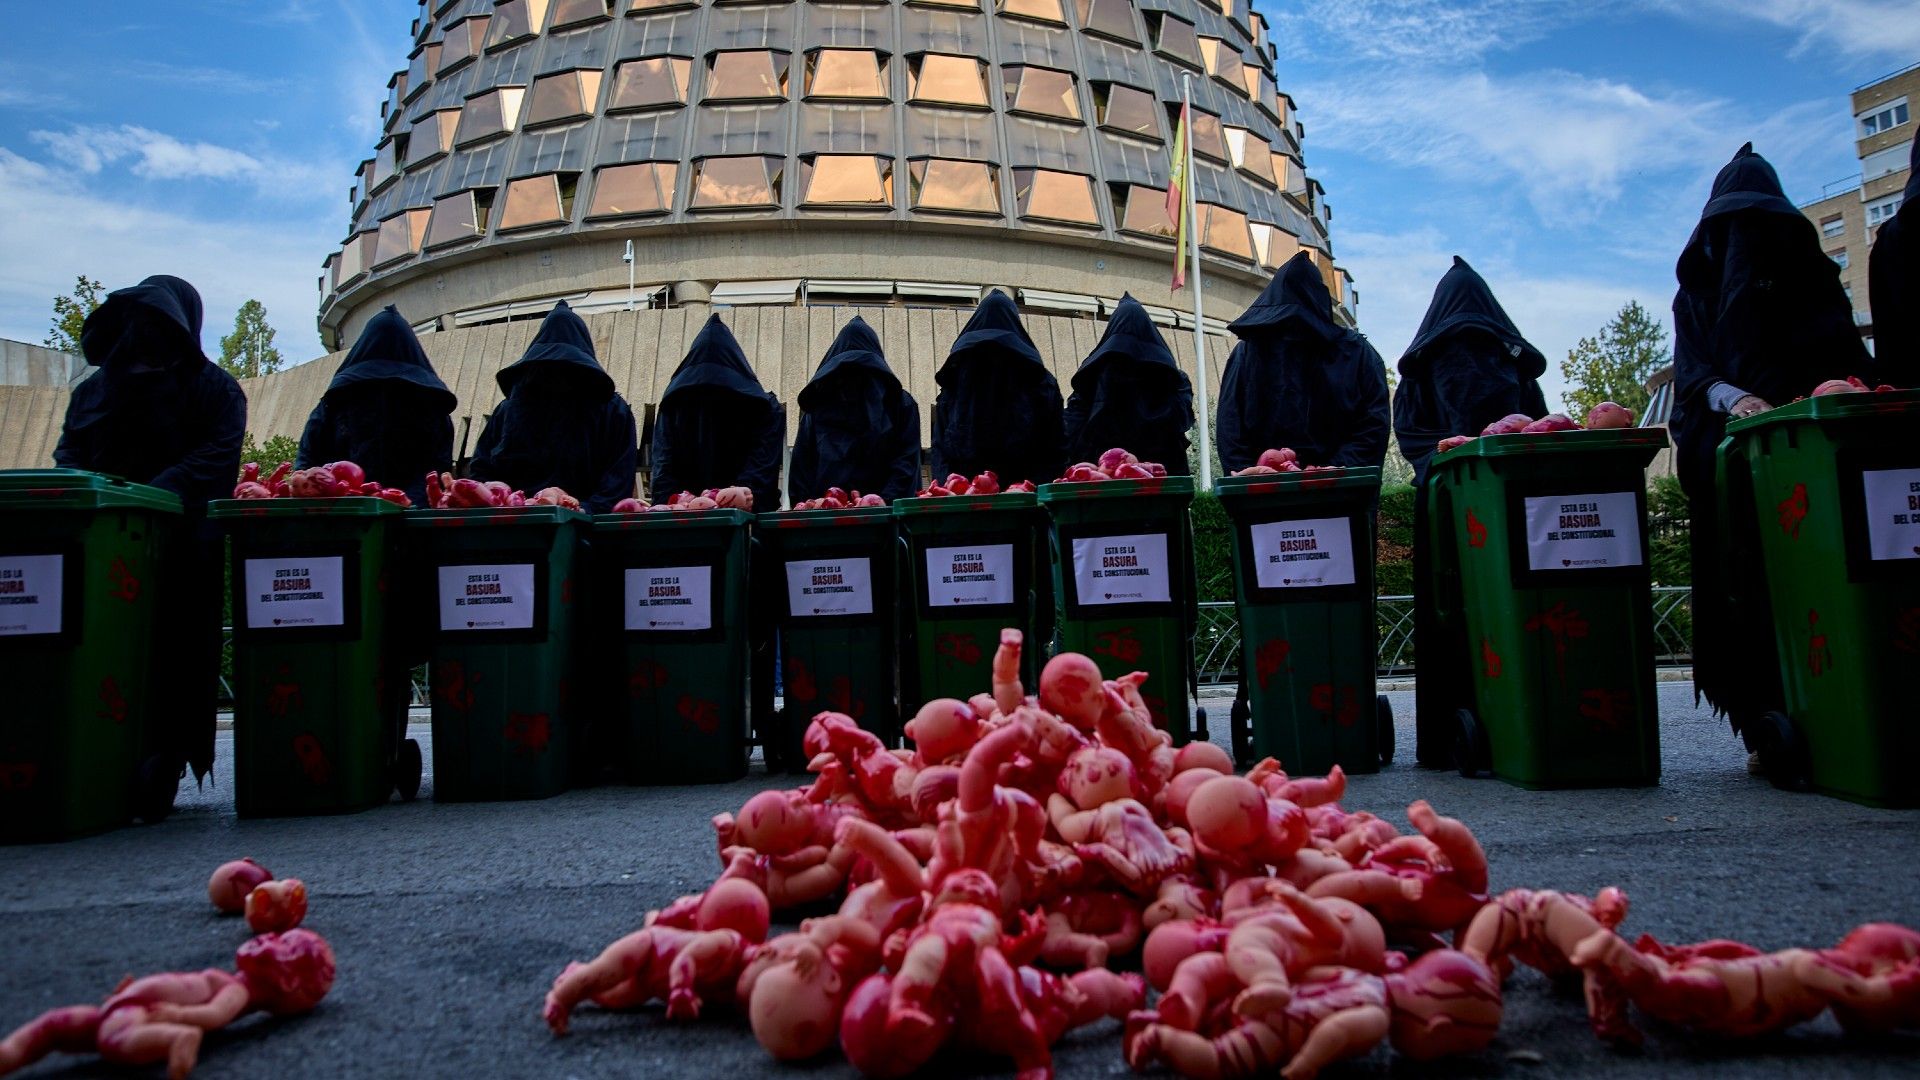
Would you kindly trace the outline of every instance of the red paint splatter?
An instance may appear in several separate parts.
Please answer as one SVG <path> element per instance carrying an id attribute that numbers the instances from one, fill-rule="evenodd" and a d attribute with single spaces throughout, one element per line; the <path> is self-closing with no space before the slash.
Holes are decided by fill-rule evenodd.
<path id="1" fill-rule="evenodd" d="M 331 765 L 318 739 L 310 733 L 303 733 L 292 739 L 292 752 L 310 783 L 320 787 L 328 784 L 331 778 Z"/>
<path id="2" fill-rule="evenodd" d="M 117 725 L 125 725 L 128 709 L 126 701 L 113 677 L 109 676 L 102 680 L 98 693 L 98 699 L 103 707 L 95 713 L 98 717 L 112 720 Z"/>
<path id="3" fill-rule="evenodd" d="M 1473 510 L 1469 508 L 1466 515 L 1466 524 L 1469 546 L 1476 549 L 1484 549 L 1488 538 L 1488 529 L 1477 517 Z"/>
<path id="4" fill-rule="evenodd" d="M 1136 630 L 1132 627 L 1126 627 L 1116 631 L 1105 632 L 1098 635 L 1093 651 L 1098 654 L 1111 656 L 1123 664 L 1133 664 L 1138 662 L 1143 653 L 1143 645 L 1135 636 Z"/>
<path id="5" fill-rule="evenodd" d="M 1490 637 L 1482 637 L 1482 656 L 1484 677 L 1490 679 L 1496 679 L 1501 677 L 1503 673 L 1503 660 L 1500 654 L 1494 649 Z"/>
<path id="6" fill-rule="evenodd" d="M 1816 677 L 1822 676 L 1832 669 L 1834 661 L 1833 652 L 1826 634 L 1818 631 L 1819 613 L 1815 610 L 1808 611 L 1809 632 L 1808 663 L 1811 674 Z"/>
<path id="7" fill-rule="evenodd" d="M 1808 515 L 1809 509 L 1809 498 L 1806 484 L 1795 484 L 1791 496 L 1777 504 L 1779 522 L 1783 532 L 1792 539 L 1798 539 L 1802 524 Z"/>
<path id="8" fill-rule="evenodd" d="M 572 585 L 571 577 L 563 579 L 561 585 L 561 601 L 563 605 L 571 605 L 573 602 Z"/>
<path id="9" fill-rule="evenodd" d="M 38 765 L 33 762 L 0 762 L 0 791 L 25 791 L 31 789 L 37 781 Z"/>
<path id="10" fill-rule="evenodd" d="M 109 567 L 109 577 L 113 584 L 107 595 L 127 603 L 132 603 L 139 597 L 141 590 L 141 582 L 123 558 L 115 557 Z"/>
<path id="11" fill-rule="evenodd" d="M 628 683 L 630 697 L 637 699 L 643 696 L 646 692 L 664 687 L 670 680 L 670 671 L 665 666 L 653 661 L 643 661 L 629 674 Z"/>
<path id="12" fill-rule="evenodd" d="M 689 694 L 682 694 L 679 699 L 676 708 L 683 719 L 693 728 L 702 734 L 709 735 L 718 733 L 720 720 L 718 703 L 711 701 L 696 699 Z"/>
<path id="13" fill-rule="evenodd" d="M 1603 733 L 1617 732 L 1622 729 L 1633 714 L 1631 694 L 1624 690 L 1588 689 L 1581 692 L 1580 714 L 1594 721 L 1594 730 Z"/>
<path id="14" fill-rule="evenodd" d="M 432 691 L 435 699 L 450 708 L 460 712 L 470 712 L 475 702 L 474 685 L 481 681 L 481 674 L 476 672 L 469 678 L 462 664 L 456 660 L 433 664 L 431 673 L 433 681 Z"/>
<path id="15" fill-rule="evenodd" d="M 865 715 L 865 701 L 852 698 L 852 684 L 849 676 L 836 676 L 831 682 L 827 695 L 827 703 L 831 709 L 851 717 L 857 721 Z"/>
<path id="16" fill-rule="evenodd" d="M 1267 688 L 1272 677 L 1283 672 L 1292 672 L 1289 661 L 1291 642 L 1283 639 L 1270 639 L 1259 647 L 1255 655 L 1255 667 L 1260 686 L 1263 690 Z"/>
<path id="17" fill-rule="evenodd" d="M 977 667 L 981 661 L 983 654 L 975 635 L 971 633 L 950 632 L 940 634 L 936 640 L 936 654 L 948 658 L 947 668 L 960 667 Z"/>
<path id="18" fill-rule="evenodd" d="M 510 713 L 504 731 L 506 741 L 519 748 L 524 754 L 535 755 L 545 752 L 549 744 L 551 732 L 549 717 L 546 713 L 515 713 Z"/>
<path id="19" fill-rule="evenodd" d="M 1360 711 L 1357 690 L 1355 686 L 1344 686 L 1336 688 L 1333 684 L 1320 683 L 1310 689 L 1309 705 L 1317 711 L 1327 713 L 1340 727 L 1352 727 L 1358 720 Z"/>
<path id="20" fill-rule="evenodd" d="M 1167 702 L 1164 698 L 1143 694 L 1142 699 L 1147 706 L 1154 725 L 1161 730 L 1166 730 L 1168 726 Z"/>
<path id="21" fill-rule="evenodd" d="M 1920 656 L 1920 608 L 1912 608 L 1901 612 L 1896 618 L 1893 637 L 1894 647 L 1900 651 Z"/>
<path id="22" fill-rule="evenodd" d="M 1555 649 L 1557 674 L 1563 681 L 1565 677 L 1565 660 L 1568 650 L 1568 640 L 1586 639 L 1591 626 L 1576 609 L 1570 609 L 1563 600 L 1550 609 L 1535 616 L 1524 625 L 1528 632 L 1544 631 L 1552 636 Z"/>
<path id="23" fill-rule="evenodd" d="M 787 671 L 784 687 L 785 696 L 801 701 L 812 701 L 818 698 L 818 689 L 811 672 L 799 656 L 788 657 L 786 664 Z"/>
<path id="24" fill-rule="evenodd" d="M 265 704 L 268 714 L 276 718 L 284 718 L 292 712 L 301 708 L 303 701 L 302 686 L 291 679 L 291 668 L 281 664 L 273 680 L 268 683 Z"/>

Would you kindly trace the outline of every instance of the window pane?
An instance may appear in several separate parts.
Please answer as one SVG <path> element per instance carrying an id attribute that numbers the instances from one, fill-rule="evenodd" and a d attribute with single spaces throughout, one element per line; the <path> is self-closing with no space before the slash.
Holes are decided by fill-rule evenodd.
<path id="1" fill-rule="evenodd" d="M 1209 204 L 1199 204 L 1195 212 L 1205 221 L 1201 245 L 1210 250 L 1250 261 L 1253 257 L 1250 233 L 1245 215 L 1225 207 Z"/>
<path id="2" fill-rule="evenodd" d="M 980 11 L 980 0 L 906 0 L 906 2 L 931 7 L 953 8 L 974 11 Z"/>
<path id="3" fill-rule="evenodd" d="M 1158 31 L 1155 37 L 1155 49 L 1164 55 L 1181 61 L 1194 68 L 1201 68 L 1201 62 L 1197 35 L 1193 25 L 1172 17 L 1161 15 L 1159 19 Z"/>
<path id="4" fill-rule="evenodd" d="M 1211 37 L 1199 37 L 1198 42 L 1205 68 L 1209 74 L 1232 86 L 1235 90 L 1244 93 L 1244 66 L 1239 53 L 1220 39 Z"/>
<path id="5" fill-rule="evenodd" d="M 1224 163 L 1229 160 L 1223 129 L 1219 118 L 1196 108 L 1192 114 L 1192 136 L 1194 153 Z"/>
<path id="6" fill-rule="evenodd" d="M 1166 191 L 1131 184 L 1125 189 L 1123 211 L 1120 227 L 1121 231 L 1169 239 L 1175 238 L 1175 221 L 1166 210 Z"/>
<path id="7" fill-rule="evenodd" d="M 1160 132 L 1153 94 L 1130 87 L 1114 84 L 1095 84 L 1099 122 L 1102 127 L 1115 131 L 1160 141 Z"/>
<path id="8" fill-rule="evenodd" d="M 1007 66 L 1002 69 L 1006 108 L 1010 111 L 1052 118 L 1080 121 L 1080 114 L 1074 78 L 1070 73 L 1043 68 L 1022 66 Z"/>
<path id="9" fill-rule="evenodd" d="M 734 50 L 715 53 L 710 60 L 706 100 L 762 100 L 783 98 L 786 92 L 785 77 L 786 54 L 767 50 Z"/>
<path id="10" fill-rule="evenodd" d="M 1077 0 L 1077 8 L 1081 25 L 1087 32 L 1107 36 L 1130 44 L 1139 45 L 1139 39 L 1132 16 L 1132 9 L 1129 0 Z"/>
<path id="11" fill-rule="evenodd" d="M 889 96 L 879 55 L 873 50 L 820 49 L 811 54 L 807 64 L 805 94 L 810 97 L 885 100 Z"/>
<path id="12" fill-rule="evenodd" d="M 445 72 L 470 59 L 480 52 L 484 44 L 489 22 L 487 15 L 467 19 L 448 28 L 443 44 L 438 71 Z"/>
<path id="13" fill-rule="evenodd" d="M 778 169 L 770 168 L 769 159 L 759 155 L 705 158 L 694 163 L 694 177 L 689 202 L 690 209 L 778 208 Z"/>
<path id="14" fill-rule="evenodd" d="M 919 56 L 909 67 L 909 100 L 985 108 L 989 107 L 985 83 L 984 63 L 973 57 L 930 53 Z"/>
<path id="15" fill-rule="evenodd" d="M 668 162 L 655 162 L 606 167 L 596 175 L 594 195 L 587 214 L 587 218 L 601 218 L 670 212 L 678 165 Z"/>
<path id="16" fill-rule="evenodd" d="M 683 7 L 692 7 L 697 6 L 698 0 L 632 0 L 627 13 L 632 14 Z"/>
<path id="17" fill-rule="evenodd" d="M 1065 17 L 1059 0 L 996 0 L 996 10 L 1005 15 L 1065 26 Z"/>
<path id="18" fill-rule="evenodd" d="M 469 99 L 463 104 L 458 132 L 458 142 L 463 145 L 499 135 L 512 130 L 518 119 L 525 88 L 513 87 L 496 90 Z"/>
<path id="19" fill-rule="evenodd" d="M 812 206 L 827 205 L 887 206 L 891 204 L 891 161 L 867 155 L 819 155 L 803 166 L 804 187 L 803 204 Z"/>
<path id="20" fill-rule="evenodd" d="M 691 60 L 685 58 L 660 56 L 628 61 L 618 66 L 607 109 L 612 110 L 663 107 L 684 104 L 691 71 Z"/>
<path id="21" fill-rule="evenodd" d="M 558 28 L 609 16 L 610 0 L 554 0 L 551 24 L 552 28 Z"/>
<path id="22" fill-rule="evenodd" d="M 530 91 L 531 99 L 525 124 L 530 127 L 591 114 L 596 99 L 600 72 L 570 72 L 537 77 Z M 583 75 L 593 84 L 594 93 L 587 97 L 583 84 Z"/>
<path id="23" fill-rule="evenodd" d="M 1270 185 L 1277 186 L 1277 178 L 1274 172 L 1273 154 L 1269 143 L 1249 130 L 1229 126 L 1225 131 L 1232 161 L 1237 169 Z"/>
<path id="24" fill-rule="evenodd" d="M 1000 208 L 996 169 L 987 163 L 946 159 L 926 159 L 910 163 L 911 205 L 916 208 L 999 215 Z"/>
<path id="25" fill-rule="evenodd" d="M 565 217 L 562 207 L 559 177 L 550 174 L 513 180 L 507 184 L 498 229 L 504 231 L 563 221 Z"/>
<path id="26" fill-rule="evenodd" d="M 411 210 L 381 222 L 376 243 L 375 265 L 380 266 L 409 257 L 418 252 L 423 239 L 430 210 Z"/>
<path id="27" fill-rule="evenodd" d="M 1090 178 L 1079 174 L 1036 169 L 1015 169 L 1016 203 L 1020 217 L 1079 225 L 1098 226 L 1099 220 L 1094 203 Z"/>
<path id="28" fill-rule="evenodd" d="M 437 154 L 450 151 L 453 147 L 455 134 L 462 111 L 455 108 L 430 114 L 413 125 L 409 151 L 416 162 Z"/>
<path id="29" fill-rule="evenodd" d="M 435 201 L 427 233 L 426 246 L 430 248 L 477 238 L 485 233 L 488 223 L 487 209 L 491 206 L 492 189 L 487 189 L 483 192 L 465 191 Z"/>
<path id="30" fill-rule="evenodd" d="M 548 0 L 503 0 L 494 10 L 486 45 L 490 49 L 536 35 L 541 31 Z"/>

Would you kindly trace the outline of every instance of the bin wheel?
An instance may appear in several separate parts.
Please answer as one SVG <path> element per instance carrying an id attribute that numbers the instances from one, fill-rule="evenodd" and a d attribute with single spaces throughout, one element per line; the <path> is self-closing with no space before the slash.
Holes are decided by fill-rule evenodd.
<path id="1" fill-rule="evenodd" d="M 1389 765 L 1393 762 L 1396 746 L 1396 736 L 1393 710 L 1386 695 L 1378 695 L 1376 699 L 1377 731 L 1380 762 L 1384 765 Z"/>
<path id="2" fill-rule="evenodd" d="M 155 755 L 145 759 L 139 766 L 135 780 L 134 805 L 135 816 L 147 824 L 155 824 L 166 819 L 173 810 L 181 773 L 180 765 L 160 755 Z"/>
<path id="3" fill-rule="evenodd" d="M 1460 709 L 1457 714 L 1457 722 L 1455 752 L 1456 764 L 1461 777 L 1476 778 L 1485 774 L 1488 770 L 1490 759 L 1490 749 L 1485 729 L 1470 709 Z"/>
<path id="4" fill-rule="evenodd" d="M 1809 753 L 1804 734 L 1788 716 L 1778 711 L 1770 711 L 1761 718 L 1759 734 L 1760 751 L 1767 778 L 1777 789 L 1802 792 L 1811 790 Z"/>
<path id="5" fill-rule="evenodd" d="M 1194 714 L 1194 723 L 1191 737 L 1193 741 L 1207 742 L 1211 740 L 1208 729 L 1208 715 L 1205 707 L 1196 707 Z"/>
<path id="6" fill-rule="evenodd" d="M 423 754 L 417 739 L 403 739 L 394 769 L 394 785 L 403 802 L 411 802 L 417 798 L 423 777 Z"/>
<path id="7" fill-rule="evenodd" d="M 1250 768 L 1253 764 L 1252 750 L 1253 746 L 1250 726 L 1251 712 L 1250 705 L 1244 695 L 1236 697 L 1230 710 L 1231 752 L 1235 767 L 1242 770 Z"/>

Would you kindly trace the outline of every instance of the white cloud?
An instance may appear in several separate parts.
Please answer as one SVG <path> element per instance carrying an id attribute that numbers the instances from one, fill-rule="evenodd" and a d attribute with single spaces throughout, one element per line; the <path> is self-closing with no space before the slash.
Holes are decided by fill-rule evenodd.
<path id="1" fill-rule="evenodd" d="M 1330 0 L 1304 0 L 1295 12 L 1274 13 L 1277 44 L 1289 54 L 1337 55 L 1355 58 L 1457 63 L 1475 60 L 1487 53 L 1515 48 L 1538 38 L 1573 17 L 1592 14 L 1592 5 L 1571 0 Z"/>
<path id="2" fill-rule="evenodd" d="M 1797 52 L 1824 45 L 1851 56 L 1888 58 L 1906 62 L 1920 56 L 1920 11 L 1911 0 L 1645 0 L 1649 7 L 1685 17 L 1698 17 L 1705 14 L 1760 21 L 1798 35 Z"/>
<path id="3" fill-rule="evenodd" d="M 300 163 L 261 158 L 238 150 L 206 142 L 189 142 L 138 125 L 77 125 L 62 131 L 35 130 L 28 137 L 47 148 L 59 162 L 90 176 L 126 161 L 132 174 L 144 180 L 216 180 L 249 182 L 264 194 L 293 199 L 310 199 L 333 184 L 331 171 Z"/>
<path id="4" fill-rule="evenodd" d="M 200 290 L 207 314 L 203 337 L 210 351 L 231 327 L 233 314 L 244 299 L 259 298 L 267 308 L 284 355 L 296 363 L 321 355 L 314 319 L 319 262 L 334 240 L 331 216 L 314 215 L 307 219 L 280 214 L 267 221 L 250 221 L 228 213 L 208 221 L 90 190 L 90 174 L 75 168 L 36 162 L 0 147 L 0 249 L 10 256 L 0 260 L 0 336 L 38 342 L 45 334 L 53 297 L 70 291 L 76 275 L 85 274 L 115 289 L 156 273 L 178 274 Z"/>

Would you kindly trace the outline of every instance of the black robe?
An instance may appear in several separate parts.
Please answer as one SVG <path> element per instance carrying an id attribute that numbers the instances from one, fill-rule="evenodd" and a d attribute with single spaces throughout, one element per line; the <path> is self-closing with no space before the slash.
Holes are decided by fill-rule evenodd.
<path id="1" fill-rule="evenodd" d="M 1920 139 L 1914 140 L 1911 171 L 1899 212 L 1880 226 L 1870 254 L 1869 305 L 1873 316 L 1874 354 L 1867 381 L 1907 388 L 1920 387 Z"/>
<path id="2" fill-rule="evenodd" d="M 1689 497 L 1695 687 L 1740 730 L 1761 712 L 1780 707 L 1782 695 L 1756 542 L 1723 543 L 1719 493 L 1715 478 L 1716 450 L 1724 435 L 1728 417 L 1711 409 L 1708 391 L 1722 381 L 1779 406 L 1809 394 L 1820 382 L 1866 371 L 1867 359 L 1834 263 L 1825 254 L 1813 224 L 1785 197 L 1774 169 L 1747 145 L 1719 172 L 1699 223 L 1677 263 L 1679 288 L 1674 301 L 1676 396 L 1671 420 L 1678 476 Z M 1749 533 L 1755 525 L 1749 512 L 1727 523 Z"/>
<path id="3" fill-rule="evenodd" d="M 55 459 L 58 466 L 112 474 L 178 494 L 187 518 L 165 555 L 173 567 L 162 579 L 168 623 L 154 643 L 154 726 L 151 749 L 175 769 L 187 762 L 201 778 L 211 769 L 214 755 L 216 693 L 220 656 L 223 583 L 221 533 L 205 518 L 208 501 L 229 497 L 237 478 L 246 422 L 246 401 L 235 379 L 207 359 L 201 348 L 202 303 L 193 287 L 179 278 L 157 276 L 111 294 L 84 322 L 80 345 L 89 363 L 101 369 L 73 389 Z"/>
<path id="4" fill-rule="evenodd" d="M 1230 473 L 1254 465 L 1263 450 L 1290 446 L 1302 463 L 1354 467 L 1380 467 L 1385 460 L 1390 434 L 1389 395 L 1383 360 L 1363 335 L 1334 323 L 1332 298 L 1318 269 L 1303 251 L 1283 266 L 1254 304 L 1229 327 L 1240 339 L 1229 357 L 1222 382 L 1216 430 L 1221 466 Z"/>
<path id="5" fill-rule="evenodd" d="M 955 472 L 971 478 L 988 469 L 997 474 L 1003 486 L 1027 479 L 1041 485 L 1061 477 L 1065 468 L 1062 396 L 1055 378 L 1020 321 L 1017 307 L 1002 291 L 994 290 L 983 300 L 957 338 L 935 379 L 940 389 L 934 405 L 931 450 L 932 474 L 937 483 Z"/>
<path id="6" fill-rule="evenodd" d="M 879 495 L 890 502 L 915 495 L 920 479 L 920 421 L 917 403 L 889 367 L 876 334 L 856 315 L 836 337 L 812 379 L 799 393 L 801 416 L 788 470 L 787 490 L 792 504 L 822 496 L 829 486 Z"/>
<path id="7" fill-rule="evenodd" d="M 1401 381 L 1393 404 L 1394 428 L 1401 452 L 1415 470 L 1415 610 L 1417 758 L 1422 766 L 1443 767 L 1452 764 L 1454 717 L 1470 699 L 1469 654 L 1465 640 L 1441 633 L 1434 582 L 1436 552 L 1429 533 L 1432 516 L 1426 474 L 1439 441 L 1454 434 L 1477 435 L 1486 425 L 1516 412 L 1539 418 L 1548 410 L 1537 380 L 1547 366 L 1544 356 L 1521 335 L 1481 277 L 1458 256 L 1437 287 L 1428 312 L 1400 364 Z"/>
<path id="8" fill-rule="evenodd" d="M 1143 306 L 1126 294 L 1116 308 L 1098 345 L 1082 362 L 1071 381 L 1071 393 L 1064 410 L 1065 457 L 1069 461 L 1096 461 L 1107 449 L 1124 448 L 1145 461 L 1163 464 L 1171 475 L 1188 475 L 1188 433 L 1195 424 L 1192 384 Z"/>
<path id="9" fill-rule="evenodd" d="M 313 410 L 302 435 L 296 465 L 303 469 L 345 459 L 361 466 L 370 480 L 406 491 L 416 505 L 425 505 L 425 474 L 452 469 L 453 425 L 450 415 L 458 400 L 437 376 L 415 333 L 391 305 L 370 320 L 337 371 L 319 404 Z"/>
<path id="10" fill-rule="evenodd" d="M 697 494 L 712 487 L 745 486 L 753 492 L 755 512 L 777 511 L 781 506 L 779 478 L 786 428 L 785 410 L 777 398 L 761 386 L 736 339 L 717 315 L 709 318 L 676 371 L 660 401 L 653 436 L 650 492 L 657 500 L 685 490 Z"/>
<path id="11" fill-rule="evenodd" d="M 638 441 L 633 413 L 595 357 L 591 337 L 583 321 L 562 301 L 547 317 L 523 357 L 496 374 L 506 398 L 487 420 L 470 471 L 480 481 L 501 481 L 530 496 L 544 487 L 560 487 L 579 500 L 588 513 L 606 513 L 620 500 L 633 496 Z"/>

